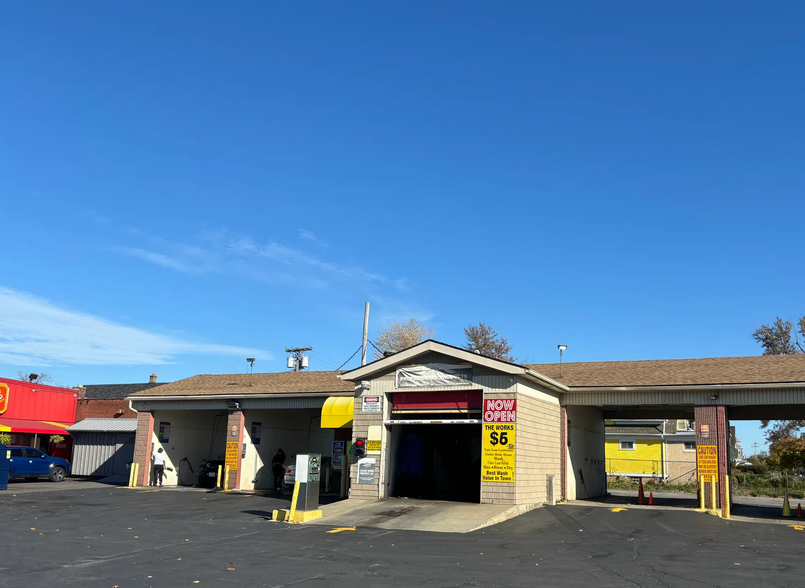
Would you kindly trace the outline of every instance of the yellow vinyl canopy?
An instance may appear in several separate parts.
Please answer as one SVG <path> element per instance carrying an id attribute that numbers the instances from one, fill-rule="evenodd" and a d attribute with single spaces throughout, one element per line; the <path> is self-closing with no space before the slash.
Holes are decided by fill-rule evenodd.
<path id="1" fill-rule="evenodd" d="M 354 397 L 350 396 L 341 397 L 336 396 L 327 398 L 322 409 L 321 418 L 321 428 L 325 429 L 352 428 L 354 409 Z"/>

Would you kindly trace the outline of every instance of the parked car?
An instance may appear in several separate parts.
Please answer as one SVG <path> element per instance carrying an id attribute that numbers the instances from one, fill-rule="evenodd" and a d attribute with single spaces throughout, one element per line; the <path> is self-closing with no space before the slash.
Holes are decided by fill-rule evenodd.
<path id="1" fill-rule="evenodd" d="M 37 478 L 46 477 L 53 482 L 62 482 L 71 472 L 70 462 L 61 458 L 51 457 L 39 450 L 31 447 L 10 446 L 9 473 L 9 478 Z"/>
<path id="2" fill-rule="evenodd" d="M 284 484 L 291 487 L 295 485 L 295 473 L 296 465 L 288 465 L 286 469 L 284 477 Z"/>
<path id="3" fill-rule="evenodd" d="M 215 488 L 217 480 L 219 466 L 223 469 L 225 462 L 224 460 L 208 460 L 200 466 L 198 474 L 198 487 L 203 488 Z"/>

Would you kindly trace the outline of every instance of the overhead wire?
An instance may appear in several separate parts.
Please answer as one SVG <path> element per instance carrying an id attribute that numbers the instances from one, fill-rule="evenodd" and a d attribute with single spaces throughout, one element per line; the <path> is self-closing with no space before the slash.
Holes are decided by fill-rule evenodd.
<path id="1" fill-rule="evenodd" d="M 341 369 L 354 358 L 355 355 L 361 350 L 363 346 L 361 344 L 356 350 L 350 357 L 349 359 L 348 359 L 335 370 L 337 371 Z"/>

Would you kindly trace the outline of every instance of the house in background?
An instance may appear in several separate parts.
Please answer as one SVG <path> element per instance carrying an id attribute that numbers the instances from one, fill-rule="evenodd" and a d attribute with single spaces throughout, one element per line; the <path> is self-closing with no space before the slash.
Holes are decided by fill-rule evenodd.
<path id="1" fill-rule="evenodd" d="M 684 420 L 664 420 L 660 419 L 628 420 L 605 420 L 606 449 L 605 453 L 607 474 L 610 479 L 619 477 L 640 478 L 655 478 L 671 484 L 681 484 L 696 480 L 696 448 L 695 433 L 692 421 Z"/>
<path id="2" fill-rule="evenodd" d="M 157 374 L 151 374 L 148 383 L 117 384 L 77 386 L 78 398 L 75 419 L 76 423 L 88 418 L 120 418 L 137 419 L 137 413 L 131 410 L 127 398 L 131 394 L 149 389 L 163 384 L 157 382 Z"/>
<path id="3" fill-rule="evenodd" d="M 156 374 L 151 374 L 148 383 L 94 385 L 77 386 L 78 397 L 75 424 L 68 429 L 73 439 L 72 470 L 73 475 L 82 476 L 114 476 L 125 480 L 127 473 L 127 464 L 133 461 L 134 444 L 137 420 L 137 413 L 131 409 L 126 396 L 162 385 L 158 383 Z"/>

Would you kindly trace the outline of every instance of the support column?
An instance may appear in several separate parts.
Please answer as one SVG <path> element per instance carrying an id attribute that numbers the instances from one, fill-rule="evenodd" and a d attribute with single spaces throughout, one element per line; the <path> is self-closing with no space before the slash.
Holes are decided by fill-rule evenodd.
<path id="1" fill-rule="evenodd" d="M 150 478 L 152 442 L 154 422 L 153 413 L 147 412 L 139 412 L 137 419 L 137 427 L 136 431 L 134 455 L 132 466 L 138 463 L 140 469 L 138 478 L 133 482 L 137 486 L 147 486 Z"/>
<path id="2" fill-rule="evenodd" d="M 567 408 L 562 405 L 560 415 L 560 437 L 561 441 L 560 462 L 560 491 L 562 500 L 567 500 L 567 456 L 568 452 L 567 421 Z"/>
<path id="3" fill-rule="evenodd" d="M 228 413 L 226 444 L 227 451 L 230 447 L 230 443 L 237 444 L 237 452 L 236 469 L 230 468 L 228 484 L 229 489 L 240 489 L 240 473 L 242 469 L 242 451 L 244 436 L 245 414 L 241 411 L 232 411 Z"/>
<path id="4" fill-rule="evenodd" d="M 712 490 L 709 478 L 705 479 L 704 489 L 700 488 L 700 492 L 704 490 L 705 508 L 712 510 L 725 509 L 726 490 L 724 486 L 725 478 L 730 472 L 729 463 L 729 452 L 728 448 L 729 430 L 725 406 L 715 405 L 695 406 L 695 418 L 697 451 L 706 446 L 715 446 L 717 454 L 717 489 L 716 504 L 712 504 Z M 697 482 L 701 482 L 700 478 L 701 474 L 697 466 Z"/>

